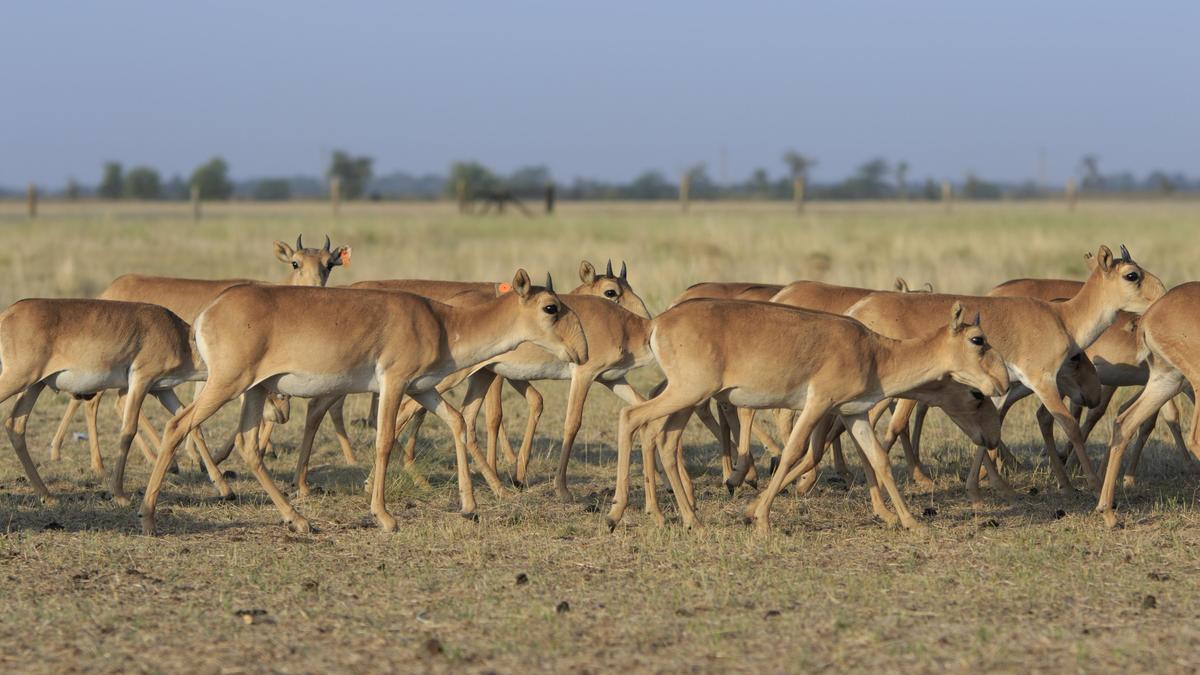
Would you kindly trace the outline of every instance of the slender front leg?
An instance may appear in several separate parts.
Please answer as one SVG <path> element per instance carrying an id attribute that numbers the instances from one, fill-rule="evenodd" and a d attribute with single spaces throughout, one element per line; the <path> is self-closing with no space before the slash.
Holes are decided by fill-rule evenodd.
<path id="1" fill-rule="evenodd" d="M 581 426 L 584 406 L 589 388 L 597 373 L 593 370 L 584 366 L 573 366 L 561 449 L 554 487 L 559 499 L 565 502 L 570 502 L 574 499 L 567 485 L 566 473 L 575 438 Z"/>
<path id="2" fill-rule="evenodd" d="M 423 407 L 436 415 L 450 427 L 455 443 L 457 477 L 460 495 L 461 515 L 470 519 L 475 519 L 476 505 L 468 465 L 468 456 L 465 421 L 459 411 L 450 406 L 435 389 L 413 396 Z"/>
<path id="3" fill-rule="evenodd" d="M 734 493 L 735 489 L 742 484 L 753 461 L 750 447 L 752 430 L 754 424 L 756 410 L 749 408 L 737 408 L 737 413 L 739 430 L 737 452 L 737 460 L 732 475 L 725 481 L 725 485 L 730 495 Z"/>
<path id="4" fill-rule="evenodd" d="M 103 392 L 97 392 L 93 398 L 87 401 L 85 408 L 85 415 L 92 471 L 103 478 L 105 474 L 99 442 L 98 423 L 98 411 Z"/>
<path id="5" fill-rule="evenodd" d="M 6 431 L 30 484 L 39 495 L 43 504 L 52 505 L 59 503 L 57 498 L 53 497 L 42 480 L 29 454 L 26 442 L 26 428 L 29 416 L 45 385 L 39 382 L 27 387 L 19 398 L 5 424 Z M 4 387 L 4 400 L 10 398 L 15 387 Z"/>
<path id="6" fill-rule="evenodd" d="M 503 378 L 494 377 L 484 396 L 485 418 L 485 424 L 487 429 L 486 459 L 494 471 L 498 469 L 498 437 L 502 433 L 503 413 L 502 394 Z M 508 458 L 510 464 L 516 464 L 516 456 Z M 511 455 L 511 448 L 508 449 Z"/>
<path id="7" fill-rule="evenodd" d="M 370 509 L 382 530 L 386 532 L 394 532 L 396 528 L 396 519 L 386 510 L 385 495 L 388 463 L 395 438 L 395 427 L 401 401 L 408 384 L 408 379 L 390 379 L 383 382 L 379 396 L 378 415 L 376 421 L 376 454 L 373 472 Z"/>
<path id="8" fill-rule="evenodd" d="M 343 395 L 338 402 L 331 407 L 329 414 L 333 424 L 334 431 L 343 454 L 344 461 L 350 466 L 355 466 L 357 462 L 353 452 L 353 447 L 349 438 L 344 419 L 344 415 L 345 397 Z"/>
<path id="9" fill-rule="evenodd" d="M 510 385 L 526 398 L 528 415 L 526 427 L 517 457 L 516 466 L 513 481 L 516 486 L 522 487 L 526 484 L 528 465 L 538 422 L 543 411 L 543 397 L 540 393 L 531 383 L 524 381 L 510 381 Z M 508 446 L 507 436 L 502 426 L 498 426 L 497 431 L 503 448 Z"/>
<path id="10" fill-rule="evenodd" d="M 1096 407 L 1089 409 L 1088 413 L 1081 427 L 1081 434 L 1086 442 L 1095 427 L 1104 415 L 1113 398 L 1116 391 L 1117 387 L 1109 385 L 1102 385 L 1100 401 Z"/>
<path id="11" fill-rule="evenodd" d="M 124 491 L 123 484 L 124 473 L 130 447 L 137 432 L 141 410 L 150 382 L 140 377 L 135 368 L 130 376 L 128 393 L 125 397 L 122 415 L 122 423 L 119 440 L 117 461 L 111 477 L 111 489 L 114 501 L 121 506 L 129 506 L 131 501 Z"/>
<path id="12" fill-rule="evenodd" d="M 1075 421 L 1062 401 L 1062 396 L 1057 387 L 1054 374 L 1046 374 L 1033 385 L 1035 393 L 1065 433 L 1073 446 L 1077 458 L 1087 480 L 1089 487 L 1093 490 L 1100 490 L 1100 481 L 1087 455 L 1079 426 Z"/>
<path id="13" fill-rule="evenodd" d="M 888 493 L 902 526 L 911 530 L 924 530 L 925 526 L 913 517 L 895 483 L 886 455 L 881 448 L 866 415 L 855 415 L 853 416 L 843 416 L 849 430 L 868 459 L 877 479 L 882 482 Z"/>

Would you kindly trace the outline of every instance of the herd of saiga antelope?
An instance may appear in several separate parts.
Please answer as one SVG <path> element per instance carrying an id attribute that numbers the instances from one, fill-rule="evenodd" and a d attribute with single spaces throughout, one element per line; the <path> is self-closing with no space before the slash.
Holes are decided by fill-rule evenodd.
<path id="1" fill-rule="evenodd" d="M 1172 398 L 1200 378 L 1200 341 L 1192 335 L 1200 283 L 1187 283 L 1169 291 L 1121 246 L 1121 258 L 1103 245 L 1089 261 L 1087 281 L 1024 279 L 1004 283 L 983 297 L 913 291 L 900 279 L 892 292 L 800 281 L 785 286 L 739 283 L 701 283 L 688 288 L 665 312 L 653 318 L 628 283 L 625 265 L 600 273 L 586 260 L 580 266 L 581 285 L 562 297 L 518 270 L 511 283 L 396 280 L 359 282 L 346 288 L 324 288 L 334 267 L 349 263 L 349 248 L 331 249 L 328 236 L 322 249 L 275 242 L 276 257 L 293 269 L 279 285 L 243 279 L 203 280 L 128 275 L 118 278 L 96 299 L 26 299 L 0 313 L 0 402 L 20 394 L 5 428 L 35 491 L 52 502 L 24 442 L 28 416 L 45 386 L 75 396 L 51 447 L 54 458 L 79 400 L 86 400 L 93 470 L 103 473 L 95 422 L 101 391 L 117 388 L 122 421 L 117 462 L 111 476 L 113 499 L 126 506 L 122 471 L 149 393 L 173 413 L 159 441 L 142 421 L 158 453 L 142 448 L 154 465 L 141 509 L 142 529 L 153 534 L 155 504 L 177 448 L 186 436 L 222 496 L 233 496 L 217 465 L 235 445 L 288 524 L 301 532 L 310 528 L 265 471 L 262 461 L 272 423 L 288 420 L 287 396 L 310 397 L 296 475 L 297 494 L 309 493 L 305 472 L 317 427 L 328 412 L 347 460 L 354 462 L 342 415 L 344 395 L 369 392 L 377 395 L 376 454 L 370 488 L 371 512 L 385 531 L 397 527 L 384 502 L 388 460 L 399 429 L 432 411 L 453 430 L 462 514 L 475 516 L 468 453 L 497 496 L 506 492 L 496 471 L 498 447 L 515 467 L 512 482 L 522 486 L 542 402 L 532 380 L 571 380 L 556 491 L 567 499 L 566 469 L 588 388 L 596 380 L 630 404 L 619 414 L 616 492 L 607 523 L 614 528 L 627 506 L 633 434 L 639 432 L 644 458 L 657 456 L 686 526 L 696 524 L 694 490 L 682 460 L 681 432 L 694 412 L 721 441 L 723 475 L 728 489 L 758 481 L 749 440 L 756 435 L 774 456 L 769 483 L 745 511 L 760 533 L 767 531 L 771 501 L 792 481 L 802 494 L 812 487 L 825 447 L 832 447 L 838 471 L 845 472 L 838 437 L 847 431 L 861 456 L 875 513 L 885 521 L 920 529 L 896 485 L 885 453 L 900 439 L 916 481 L 929 482 L 919 460 L 920 429 L 927 406 L 939 407 L 979 446 L 967 482 L 972 501 L 979 505 L 981 473 L 1007 498 L 1014 494 L 996 465 L 1012 459 L 999 436 L 1003 417 L 1015 400 L 1034 393 L 1050 465 L 1061 488 L 1071 489 L 1065 464 L 1076 459 L 1092 490 L 1100 489 L 1098 511 L 1114 526 L 1114 491 L 1123 453 L 1137 431 L 1133 465 L 1161 409 L 1190 464 Z M 1102 488 L 1084 443 L 1118 386 L 1146 385 L 1116 419 Z M 506 380 L 525 397 L 531 409 L 523 441 L 515 454 L 501 430 L 500 385 Z M 224 403 L 243 398 L 236 438 L 214 457 L 199 429 Z M 667 377 L 647 401 L 626 381 L 628 371 L 656 362 Z M 656 462 L 643 460 L 646 512 L 664 522 L 656 500 Z M 776 425 L 787 437 L 782 449 L 753 420 L 758 409 L 776 409 Z M 183 407 L 172 389 L 187 381 L 203 382 L 193 402 Z M 487 411 L 487 455 L 475 443 L 475 422 L 481 406 Z M 442 393 L 468 379 L 462 413 L 448 403 Z M 1075 456 L 1060 457 L 1054 442 L 1054 422 L 1066 433 Z M 881 440 L 873 427 L 889 404 L 894 412 Z M 1193 422 L 1190 449 L 1200 452 L 1200 423 Z M 416 428 L 404 451 L 411 464 Z M 878 483 L 888 492 L 895 514 L 885 504 Z M 1092 408 L 1081 429 L 1081 406 Z"/>

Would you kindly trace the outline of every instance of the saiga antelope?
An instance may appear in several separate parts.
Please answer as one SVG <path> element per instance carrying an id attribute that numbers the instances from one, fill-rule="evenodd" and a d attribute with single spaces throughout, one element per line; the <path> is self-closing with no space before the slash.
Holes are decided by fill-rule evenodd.
<path id="1" fill-rule="evenodd" d="M 1190 282 L 1173 288 L 1147 310 L 1138 323 L 1136 338 L 1139 346 L 1139 360 L 1149 364 L 1149 376 L 1145 387 L 1130 407 L 1120 414 L 1114 423 L 1105 476 L 1096 511 L 1100 513 L 1109 527 L 1117 525 L 1114 505 L 1116 481 L 1126 447 L 1140 426 L 1173 397 L 1182 392 L 1195 400 L 1195 389 L 1200 380 L 1200 342 L 1197 338 L 1197 309 L 1200 305 L 1200 283 Z M 1188 446 L 1193 454 L 1200 453 L 1200 407 L 1196 407 L 1193 415 Z"/>
<path id="2" fill-rule="evenodd" d="M 887 462 L 866 415 L 877 402 L 949 376 L 990 396 L 1000 395 L 1009 386 L 1004 360 L 990 348 L 979 325 L 964 323 L 961 304 L 947 312 L 948 324 L 921 339 L 894 340 L 875 334 L 854 319 L 766 303 L 693 299 L 678 305 L 654 319 L 650 334 L 650 347 L 667 377 L 667 388 L 648 402 L 623 409 L 619 415 L 617 485 L 608 520 L 611 528 L 619 522 L 628 503 L 628 477 L 633 431 L 658 419 L 666 437 L 659 440 L 659 455 L 672 486 L 685 527 L 694 525 L 697 520 L 677 474 L 674 447 L 695 406 L 713 397 L 740 407 L 801 409 L 782 453 L 780 465 L 753 513 L 757 532 L 767 532 L 770 507 L 806 441 L 827 414 L 838 414 L 866 454 L 876 478 L 884 484 L 903 527 L 922 528 L 910 513 L 895 484 Z"/>
<path id="3" fill-rule="evenodd" d="M 300 531 L 309 531 L 308 521 L 298 514 L 267 474 L 255 446 L 266 391 L 305 397 L 334 397 L 350 393 L 377 392 L 380 398 L 371 511 L 384 531 L 393 531 L 397 523 L 385 508 L 384 489 L 396 417 L 403 395 L 409 395 L 450 425 L 456 449 L 457 474 L 463 515 L 474 516 L 475 504 L 467 463 L 464 424 L 461 415 L 436 392 L 435 385 L 448 375 L 532 341 L 572 362 L 587 360 L 587 343 L 578 319 L 558 298 L 551 287 L 533 287 L 525 270 L 519 270 L 512 281 L 513 290 L 485 304 L 467 308 L 457 308 L 406 293 L 360 290 L 245 285 L 233 287 L 220 295 L 198 317 L 194 331 L 199 352 L 209 368 L 209 378 L 197 399 L 177 413 L 165 427 L 159 454 L 145 494 L 141 514 L 143 531 L 155 532 L 154 507 L 173 454 L 182 437 L 232 399 L 243 396 L 239 429 L 243 457 L 288 524 Z"/>
<path id="4" fill-rule="evenodd" d="M 1146 385 L 1150 367 L 1139 361 L 1136 335 L 1137 315 L 1121 312 L 1114 323 L 1087 350 L 1087 356 L 1094 363 L 1102 386 L 1099 404 L 1089 409 L 1086 418 L 1081 425 L 1081 435 L 1086 443 L 1092 431 L 1103 416 L 1117 389 L 1121 387 Z M 988 293 L 992 296 L 1009 296 L 1020 295 L 1049 300 L 1064 299 L 1074 296 L 1082 286 L 1082 282 L 1072 280 L 1027 278 L 1014 280 L 1001 284 Z M 1186 466 L 1193 472 L 1200 468 L 1189 451 L 1180 429 L 1180 410 L 1173 399 L 1166 402 L 1160 412 L 1165 421 Z M 1150 416 L 1138 431 L 1129 463 L 1120 473 L 1126 485 L 1133 485 L 1139 458 L 1158 417 L 1158 413 Z M 1054 432 L 1043 427 L 1042 434 L 1052 445 Z M 1124 412 L 1135 399 L 1130 398 L 1118 412 Z M 1040 423 L 1043 411 L 1038 409 Z M 1078 417 L 1077 410 L 1071 411 Z"/>
<path id="5" fill-rule="evenodd" d="M 503 451 L 508 462 L 516 467 L 514 480 L 519 486 L 525 479 L 525 470 L 542 407 L 543 397 L 529 381 L 523 379 L 489 378 L 490 385 L 482 401 L 486 404 L 487 461 L 494 471 L 497 467 L 497 446 Z M 485 303 L 510 290 L 510 285 L 501 283 L 422 280 L 380 280 L 355 283 L 350 288 L 402 291 L 461 307 Z M 627 266 L 623 261 L 619 273 L 614 273 L 611 259 L 602 274 L 587 260 L 582 260 L 579 268 L 580 284 L 570 292 L 570 296 L 592 296 L 624 308 L 635 315 L 650 319 L 648 308 L 629 284 Z M 505 379 L 526 399 L 528 410 L 526 428 L 519 452 L 514 452 L 502 427 L 501 384 Z M 310 491 L 306 478 L 308 457 L 324 411 L 310 404 L 309 416 L 316 420 L 307 420 L 299 455 L 296 478 L 298 494 L 305 495 Z M 397 434 L 403 427 L 410 430 L 404 447 L 405 465 L 412 465 L 419 432 L 426 410 L 419 406 L 400 416 L 406 422 L 397 426 Z M 344 429 L 343 397 L 330 405 L 329 413 L 344 454 L 350 454 L 349 439 Z M 544 365 L 550 369 L 562 369 L 568 365 L 544 351 L 527 345 L 521 352 L 534 355 L 524 361 L 554 360 L 558 366 Z M 478 409 L 475 405 L 469 412 L 463 404 L 469 431 L 468 442 L 473 455 L 476 442 L 473 430 Z M 441 392 L 461 382 L 469 373 L 460 373 L 438 386 Z M 623 398 L 629 396 L 624 385 L 614 377 L 608 379 Z"/>
<path id="6" fill-rule="evenodd" d="M 47 501 L 53 501 L 28 453 L 25 437 L 28 418 L 45 387 L 79 396 L 91 395 L 108 388 L 125 390 L 118 458 L 110 479 L 113 497 L 121 506 L 130 504 L 123 488 L 123 475 L 129 448 L 136 433 L 144 396 L 152 393 L 172 414 L 181 406 L 172 389 L 183 382 L 204 379 L 204 369 L 189 340 L 189 326 L 166 308 L 150 304 L 88 299 L 28 299 L 16 302 L 0 315 L 0 403 L 22 393 L 4 426 L 33 488 Z"/>
<path id="7" fill-rule="evenodd" d="M 98 297 L 104 300 L 150 303 L 166 308 L 190 325 L 201 310 L 223 291 L 235 285 L 258 282 L 248 279 L 205 280 L 126 274 L 115 279 Z M 291 271 L 281 284 L 303 286 L 324 286 L 333 268 L 349 260 L 350 251 L 348 247 L 331 248 L 328 235 L 322 248 L 303 247 L 302 236 L 298 236 L 295 248 L 281 241 L 274 241 L 275 256 L 279 261 L 290 265 Z M 97 418 L 102 392 L 97 392 L 86 407 L 87 432 L 93 470 L 103 475 L 103 466 L 98 442 Z M 80 399 L 71 399 L 51 443 L 50 454 L 52 460 L 57 460 L 71 420 L 80 404 Z M 215 467 L 206 467 L 224 497 L 232 493 Z M 198 430 L 192 438 L 202 458 L 209 453 Z M 284 402 L 274 400 L 276 420 L 286 421 Z M 158 442 L 148 422 L 143 420 L 142 429 Z M 221 452 L 213 459 L 218 464 L 226 452 Z"/>
<path id="8" fill-rule="evenodd" d="M 937 325 L 938 317 L 954 303 L 963 303 L 971 311 L 980 311 L 988 317 L 989 337 L 1004 356 L 1014 383 L 1020 382 L 1034 392 L 1069 438 L 1091 489 L 1099 489 L 1099 481 L 1086 454 L 1078 424 L 1062 402 L 1063 394 L 1059 384 L 1059 372 L 1064 364 L 1082 363 L 1082 353 L 1116 318 L 1118 311 L 1142 312 L 1164 292 L 1161 281 L 1134 262 L 1123 248 L 1124 258 L 1116 259 L 1108 247 L 1100 246 L 1096 267 L 1078 294 L 1065 302 L 1051 303 L 1029 297 L 977 297 L 956 295 L 879 293 L 868 296 L 856 304 L 849 313 L 873 329 L 885 334 L 899 335 L 918 334 Z M 1060 486 L 1069 489 L 1070 480 L 1056 454 L 1049 461 Z"/>

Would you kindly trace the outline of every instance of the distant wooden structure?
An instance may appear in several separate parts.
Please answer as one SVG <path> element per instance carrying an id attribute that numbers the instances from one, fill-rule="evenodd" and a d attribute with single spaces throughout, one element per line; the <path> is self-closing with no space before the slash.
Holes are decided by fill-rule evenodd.
<path id="1" fill-rule="evenodd" d="M 27 187 L 27 207 L 28 217 L 31 219 L 36 219 L 37 215 L 38 201 L 38 189 L 35 183 L 29 183 Z"/>
<path id="2" fill-rule="evenodd" d="M 546 215 L 552 215 L 555 207 L 556 195 L 556 187 L 554 181 L 550 181 L 546 183 L 545 194 L 545 211 Z"/>
<path id="3" fill-rule="evenodd" d="M 506 206 L 511 205 L 520 211 L 523 215 L 533 217 L 532 213 L 511 190 L 504 188 L 489 188 L 470 192 L 462 207 L 464 212 L 482 215 L 488 213 L 494 208 L 497 214 L 503 214 Z M 479 209 L 474 208 L 476 204 L 480 205 Z"/>

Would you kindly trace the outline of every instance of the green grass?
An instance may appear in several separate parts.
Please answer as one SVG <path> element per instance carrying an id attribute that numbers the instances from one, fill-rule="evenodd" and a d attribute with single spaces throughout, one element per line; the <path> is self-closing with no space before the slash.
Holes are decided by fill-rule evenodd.
<path id="1" fill-rule="evenodd" d="M 823 479 L 810 497 L 784 496 L 775 503 L 773 536 L 756 539 L 738 517 L 751 493 L 725 494 L 713 441 L 695 425 L 685 436 L 703 528 L 690 533 L 677 526 L 670 495 L 663 494 L 672 524 L 659 529 L 640 513 L 639 479 L 624 523 L 611 535 L 602 521 L 613 479 L 617 399 L 601 389 L 591 394 L 570 472 L 577 503 L 560 504 L 550 488 L 566 394 L 564 383 L 545 383 L 546 408 L 535 447 L 529 491 L 499 502 L 479 480 L 480 523 L 459 518 L 448 434 L 438 421 L 429 421 L 417 455 L 426 486 L 393 469 L 388 497 L 400 531 L 386 536 L 371 525 L 362 486 L 371 439 L 366 429 L 351 428 L 360 466 L 345 467 L 327 424 L 319 435 L 311 481 L 326 492 L 296 504 L 320 531 L 299 537 L 279 525 L 277 512 L 235 459 L 237 502 L 222 503 L 190 463 L 168 481 L 159 509 L 160 538 L 140 537 L 135 510 L 115 507 L 87 466 L 86 442 L 70 441 L 59 464 L 45 454 L 66 397 L 45 393 L 30 423 L 30 446 L 61 506 L 45 508 L 35 500 L 11 451 L 0 454 L 0 588 L 5 601 L 0 669 L 40 671 L 518 671 L 1043 670 L 1183 671 L 1193 668 L 1200 639 L 1196 486 L 1160 431 L 1147 448 L 1138 487 L 1117 492 L 1124 529 L 1108 531 L 1091 512 L 1094 497 L 1056 492 L 1041 456 L 1031 405 L 1023 404 L 1006 423 L 1006 440 L 1035 469 L 1012 476 L 1024 499 L 972 513 L 960 481 L 969 466 L 968 442 L 939 414 L 930 415 L 924 446 L 937 488 L 925 494 L 896 471 L 910 504 L 931 528 L 923 535 L 888 529 L 873 520 L 862 479 L 847 489 Z M 44 204 L 38 222 L 26 222 L 18 204 L 0 204 L 0 224 L 6 228 L 4 303 L 25 296 L 92 295 L 118 274 L 131 271 L 189 276 L 284 276 L 269 247 L 272 239 L 319 241 L 323 232 L 354 248 L 353 264 L 335 271 L 334 282 L 403 277 L 507 280 L 519 264 L 538 277 L 548 269 L 569 289 L 580 258 L 628 260 L 631 282 L 655 312 L 694 281 L 816 279 L 884 287 L 897 275 L 947 291 L 980 292 L 1010 277 L 1080 275 L 1083 252 L 1126 242 L 1138 260 L 1170 285 L 1198 277 L 1200 262 L 1188 252 L 1200 218 L 1200 203 L 1084 203 L 1072 214 L 1059 204 L 956 204 L 953 211 L 917 204 L 813 205 L 799 218 L 784 204 L 698 204 L 685 216 L 674 205 L 564 204 L 555 218 L 463 218 L 446 205 L 349 205 L 336 220 L 324 205 L 214 205 L 194 224 L 184 206 Z M 276 432 L 284 455 L 268 462 L 276 481 L 289 482 L 302 416 Z M 523 402 L 506 390 L 506 426 L 514 435 L 524 426 Z M 106 402 L 100 421 L 106 449 L 116 437 L 117 420 Z M 126 481 L 144 486 L 149 468 L 135 455 Z M 222 438 L 232 429 L 234 411 L 224 410 L 209 433 Z M 1101 453 L 1111 429 L 1105 420 L 1091 439 L 1093 457 Z M 367 397 L 353 397 L 347 417 L 365 416 Z M 646 370 L 632 380 L 644 392 L 658 377 Z M 264 610 L 247 625 L 238 610 Z"/>

